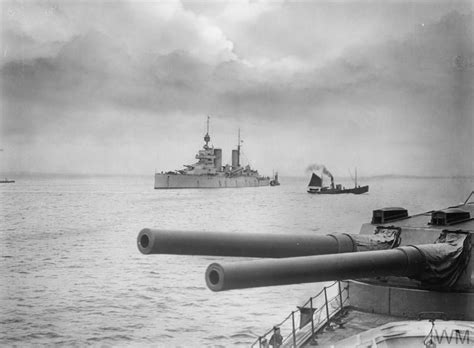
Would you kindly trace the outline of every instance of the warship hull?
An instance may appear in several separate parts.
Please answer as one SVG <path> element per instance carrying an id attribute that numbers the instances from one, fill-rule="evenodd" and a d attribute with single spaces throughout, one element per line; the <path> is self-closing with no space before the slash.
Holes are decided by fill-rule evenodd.
<path id="1" fill-rule="evenodd" d="M 474 329 L 473 324 L 474 316 L 471 309 L 474 302 L 474 293 L 468 291 L 464 292 L 439 292 L 420 289 L 401 287 L 394 285 L 382 286 L 370 282 L 349 280 L 334 284 L 326 288 L 329 295 L 333 298 L 327 301 L 327 305 L 322 311 L 321 320 L 313 319 L 313 324 L 305 326 L 296 331 L 294 335 L 288 335 L 281 347 L 309 347 L 314 346 L 317 336 L 317 345 L 325 347 L 352 347 L 371 346 L 372 342 L 377 342 L 377 346 L 390 347 L 412 346 L 429 347 L 426 343 L 430 336 L 433 342 L 443 347 L 453 346 L 458 347 L 472 347 Z M 430 323 L 423 315 L 438 316 L 436 322 Z M 336 290 L 339 286 L 339 294 L 329 290 Z"/>
<path id="2" fill-rule="evenodd" d="M 154 189 L 179 189 L 202 188 L 234 188 L 249 187 L 270 186 L 270 178 L 251 176 L 239 176 L 229 177 L 221 175 L 203 175 L 181 174 L 166 174 L 156 173 L 155 176 Z"/>

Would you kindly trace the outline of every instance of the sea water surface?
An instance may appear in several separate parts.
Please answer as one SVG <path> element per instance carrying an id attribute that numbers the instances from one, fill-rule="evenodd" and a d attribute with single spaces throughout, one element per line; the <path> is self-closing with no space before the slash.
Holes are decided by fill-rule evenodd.
<path id="1" fill-rule="evenodd" d="M 418 178 L 379 178 L 365 179 L 360 183 L 370 185 L 369 194 L 323 196 L 306 194 L 307 178 L 281 178 L 281 187 L 269 187 L 229 189 L 153 190 L 153 177 L 57 176 L 17 176 L 15 184 L 1 184 L 0 189 L 0 345 L 119 346 L 212 347 L 247 346 L 321 289 L 322 284 L 304 284 L 213 293 L 205 286 L 204 273 L 209 264 L 223 259 L 216 257 L 159 255 L 141 255 L 136 246 L 137 233 L 143 228 L 254 233 L 265 232 L 294 234 L 307 231 L 318 234 L 337 233 L 358 233 L 362 223 L 370 221 L 372 210 L 388 206 L 403 206 L 413 213 L 446 207 L 463 201 L 474 188 L 474 179 Z M 228 257 L 227 263 L 240 259 Z M 349 187 L 350 182 L 340 182 Z"/>

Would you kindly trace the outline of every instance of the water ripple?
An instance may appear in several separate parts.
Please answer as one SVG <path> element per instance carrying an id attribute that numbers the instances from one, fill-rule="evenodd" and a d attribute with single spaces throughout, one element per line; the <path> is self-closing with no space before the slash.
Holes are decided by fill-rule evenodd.
<path id="1" fill-rule="evenodd" d="M 473 180 L 428 179 L 380 179 L 370 182 L 371 191 L 368 195 L 339 197 L 319 197 L 305 193 L 307 180 L 281 178 L 281 187 L 209 190 L 154 191 L 149 177 L 43 177 L 18 180 L 14 186 L 0 188 L 1 225 L 0 268 L 0 289 L 2 309 L 0 313 L 0 345 L 5 346 L 127 346 L 206 347 L 249 346 L 256 338 L 256 333 L 263 333 L 318 291 L 320 284 L 262 288 L 213 294 L 204 284 L 204 273 L 208 264 L 222 259 L 215 257 L 158 255 L 144 256 L 136 248 L 136 235 L 143 227 L 209 231 L 215 230 L 244 233 L 270 232 L 283 233 L 311 232 L 320 234 L 342 232 L 357 233 L 362 223 L 369 220 L 372 210 L 384 206 L 405 206 L 411 213 L 447 206 L 462 200 L 473 185 Z M 228 258 L 229 263 L 239 258 Z"/>

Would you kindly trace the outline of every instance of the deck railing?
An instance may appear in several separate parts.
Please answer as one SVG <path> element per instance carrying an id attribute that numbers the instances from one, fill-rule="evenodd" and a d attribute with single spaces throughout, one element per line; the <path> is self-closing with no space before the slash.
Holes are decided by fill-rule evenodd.
<path id="1" fill-rule="evenodd" d="M 283 340 L 282 347 L 299 347 L 313 337 L 316 332 L 329 323 L 334 316 L 348 303 L 348 283 L 337 281 L 323 288 L 319 293 L 312 297 L 305 303 L 296 310 L 291 312 L 282 322 L 276 325 L 258 338 L 250 347 L 267 348 L 275 327 L 279 327 Z M 285 332 L 289 334 L 284 336 Z"/>

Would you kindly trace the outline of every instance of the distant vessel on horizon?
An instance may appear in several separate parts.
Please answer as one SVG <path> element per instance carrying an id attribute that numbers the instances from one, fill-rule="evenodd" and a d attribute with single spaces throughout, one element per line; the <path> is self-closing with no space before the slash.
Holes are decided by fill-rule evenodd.
<path id="1" fill-rule="evenodd" d="M 322 174 L 321 177 L 317 175 L 313 172 L 310 181 L 308 185 L 308 193 L 317 194 L 340 194 L 347 193 L 358 194 L 362 194 L 368 192 L 370 186 L 361 186 L 357 184 L 357 168 L 355 171 L 355 183 L 353 188 L 346 188 L 339 184 L 334 185 L 334 179 L 331 173 L 324 167 L 323 173 L 324 173 L 330 177 L 331 181 L 330 186 L 323 186 Z"/>
<path id="2" fill-rule="evenodd" d="M 0 183 L 15 183 L 15 180 L 7 179 L 9 178 L 3 178 L 5 179 L 0 179 Z"/>
<path id="3" fill-rule="evenodd" d="M 249 165 L 245 166 L 241 166 L 240 160 L 241 148 L 240 129 L 238 136 L 238 142 L 237 149 L 232 150 L 232 164 L 222 165 L 222 149 L 216 148 L 209 146 L 210 139 L 209 130 L 209 116 L 207 122 L 207 131 L 204 137 L 205 143 L 202 150 L 199 150 L 195 157 L 199 161 L 190 165 L 184 165 L 185 169 L 167 172 L 155 173 L 154 189 L 161 189 L 200 188 L 230 188 L 247 187 L 270 186 L 270 177 L 261 176 L 257 170 L 251 169 Z"/>
<path id="4" fill-rule="evenodd" d="M 15 183 L 15 180 L 9 179 L 5 177 L 4 179 L 0 179 L 0 183 Z M 0 152 L 3 152 L 4 151 L 3 148 L 0 148 Z"/>

